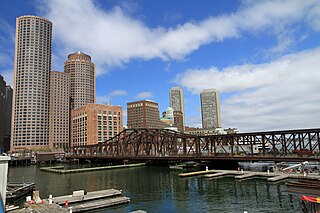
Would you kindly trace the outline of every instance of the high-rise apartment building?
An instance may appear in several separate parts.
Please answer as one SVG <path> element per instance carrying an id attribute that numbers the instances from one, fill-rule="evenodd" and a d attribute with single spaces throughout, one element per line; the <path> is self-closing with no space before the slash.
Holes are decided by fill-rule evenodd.
<path id="1" fill-rule="evenodd" d="M 50 148 L 55 148 L 64 149 L 69 147 L 69 119 L 70 121 L 69 113 L 70 109 L 69 100 L 70 100 L 69 95 L 69 81 L 68 76 L 65 72 L 52 71 L 50 74 L 50 105 L 49 128 L 49 144 Z"/>
<path id="2" fill-rule="evenodd" d="M 5 127 L 6 103 L 6 83 L 1 75 L 0 76 L 0 148 L 4 149 L 4 141 L 5 131 Z"/>
<path id="3" fill-rule="evenodd" d="M 90 104 L 71 111 L 72 128 L 71 129 L 71 146 L 91 145 L 99 143 L 104 142 L 113 137 L 119 133 L 123 130 L 122 110 L 122 106 L 116 106 L 97 104 Z"/>
<path id="4" fill-rule="evenodd" d="M 201 103 L 202 123 L 202 128 L 207 129 L 216 128 L 221 127 L 221 121 L 220 104 L 220 100 L 219 93 L 217 90 L 213 89 L 204 89 L 200 94 Z"/>
<path id="5" fill-rule="evenodd" d="M 71 109 L 76 109 L 80 107 L 85 106 L 89 103 L 95 103 L 95 94 L 96 90 L 95 75 L 96 71 L 95 70 L 95 64 L 91 60 L 90 56 L 79 51 L 79 52 L 68 55 L 68 59 L 64 65 L 64 72 L 69 75 L 70 87 L 70 101 Z"/>
<path id="6" fill-rule="evenodd" d="M 157 128 L 162 129 L 165 125 L 160 119 L 159 114 L 158 103 L 148 100 L 141 100 L 143 101 L 139 101 L 127 103 L 127 124 L 128 128 Z"/>
<path id="7" fill-rule="evenodd" d="M 185 123 L 185 119 L 184 104 L 184 95 L 182 89 L 179 87 L 172 87 L 170 91 L 170 108 L 171 106 L 174 110 L 175 111 L 179 111 L 181 112 L 183 117 L 182 124 L 182 128 L 183 129 L 179 128 L 183 131 Z M 178 124 L 181 125 L 181 124 L 182 123 Z"/>
<path id="8" fill-rule="evenodd" d="M 49 93 L 52 47 L 52 24 L 49 20 L 36 16 L 22 16 L 16 19 L 16 36 L 15 49 L 14 72 L 13 114 L 12 119 L 11 150 L 18 148 L 47 148 L 49 145 L 48 135 L 49 131 Z"/>

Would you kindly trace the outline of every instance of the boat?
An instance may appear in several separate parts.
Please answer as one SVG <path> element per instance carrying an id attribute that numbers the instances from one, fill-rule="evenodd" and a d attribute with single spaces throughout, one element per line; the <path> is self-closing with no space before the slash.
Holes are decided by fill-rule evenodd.
<path id="1" fill-rule="evenodd" d="M 273 172 L 275 169 L 275 162 L 273 161 L 263 161 L 251 162 L 246 161 L 246 162 L 238 162 L 239 170 L 241 169 L 245 171 L 251 171 L 266 172 L 268 171 Z"/>
<path id="2" fill-rule="evenodd" d="M 287 188 L 286 192 L 292 195 L 296 195 L 300 196 L 302 212 L 305 213 L 320 213 L 320 180 L 316 179 L 312 180 L 313 179 L 305 180 L 301 179 L 303 180 L 294 181 L 290 181 L 286 183 Z"/>
<path id="3" fill-rule="evenodd" d="M 305 213 L 320 213 L 320 197 L 307 196 L 303 195 L 305 196 L 301 196 L 300 199 L 302 202 L 302 212 Z"/>

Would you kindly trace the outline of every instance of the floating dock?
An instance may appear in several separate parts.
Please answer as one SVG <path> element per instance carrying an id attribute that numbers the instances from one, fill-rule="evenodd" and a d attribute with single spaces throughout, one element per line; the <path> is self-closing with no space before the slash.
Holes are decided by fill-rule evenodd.
<path id="1" fill-rule="evenodd" d="M 34 204 L 26 203 L 24 209 L 14 210 L 13 213 L 31 213 L 29 212 L 46 213 L 51 212 L 58 213 L 69 212 L 70 208 L 74 212 L 81 212 L 94 210 L 124 204 L 130 203 L 130 198 L 122 195 L 120 190 L 110 189 L 107 190 L 96 191 L 85 193 L 85 190 L 74 191 L 72 195 L 68 195 L 56 197 L 51 197 L 48 199 L 41 200 L 39 196 L 38 198 L 39 193 L 34 193 L 33 198 L 34 202 L 32 203 Z"/>
<path id="2" fill-rule="evenodd" d="M 72 206 L 72 211 L 75 212 L 79 212 L 91 210 L 113 206 L 123 204 L 129 203 L 130 202 L 130 198 L 120 195 L 122 194 L 120 190 L 110 189 L 106 190 L 105 190 L 89 192 L 85 194 L 84 190 L 74 191 L 72 195 L 61 196 L 52 198 L 53 203 L 55 203 L 61 206 L 65 206 L 66 204 L 71 208 Z"/>
<path id="3" fill-rule="evenodd" d="M 69 204 L 82 202 L 86 201 L 90 201 L 92 200 L 109 198 L 117 196 L 121 196 L 121 190 L 109 189 L 108 190 L 104 190 L 98 191 L 88 192 L 86 195 L 85 192 L 82 190 L 73 192 L 73 195 L 67 195 L 63 196 L 55 197 L 52 198 L 53 202 L 56 203 L 60 205 L 64 205 L 67 200 Z"/>
<path id="4" fill-rule="evenodd" d="M 64 166 L 45 167 L 40 168 L 41 171 L 57 173 L 62 174 L 72 173 L 87 172 L 92 171 L 107 170 L 114 169 L 127 168 L 144 166 L 147 164 L 143 163 L 140 163 L 138 164 L 134 164 L 116 165 L 112 166 L 96 167 L 85 168 L 75 169 L 64 169 Z"/>
<path id="5" fill-rule="evenodd" d="M 23 209 L 21 209 L 10 211 L 10 213 L 28 213 L 32 212 L 41 213 L 67 213 L 69 212 L 68 208 L 64 208 L 60 206 L 57 204 L 32 204 L 26 203 Z"/>
<path id="6" fill-rule="evenodd" d="M 311 180 L 316 179 L 316 180 L 320 179 L 320 175 L 318 174 L 309 174 L 307 175 L 299 173 L 293 173 L 271 172 L 258 172 L 246 171 L 224 170 L 207 170 L 205 171 L 191 172 L 187 173 L 183 173 L 179 174 L 179 177 L 189 177 L 203 175 L 207 178 L 221 178 L 229 176 L 234 176 L 235 179 L 240 181 L 242 180 L 246 180 L 254 178 L 265 178 L 270 182 L 274 182 L 281 181 L 289 179 L 302 179 Z"/>
<path id="7" fill-rule="evenodd" d="M 107 199 L 97 200 L 89 202 L 85 202 L 77 205 L 71 206 L 72 208 L 72 212 L 80 212 L 92 210 L 96 210 L 96 209 L 109 207 L 122 204 L 129 203 L 130 201 L 131 200 L 127 197 L 123 196 L 119 197 L 118 197 Z"/>

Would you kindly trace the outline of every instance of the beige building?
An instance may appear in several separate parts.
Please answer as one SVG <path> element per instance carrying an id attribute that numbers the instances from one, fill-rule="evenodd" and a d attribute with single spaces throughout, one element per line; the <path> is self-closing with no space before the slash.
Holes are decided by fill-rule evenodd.
<path id="1" fill-rule="evenodd" d="M 123 130 L 122 107 L 120 106 L 116 106 L 97 104 L 90 104 L 71 111 L 71 146 L 91 145 L 104 142 L 109 139 L 113 137 L 119 133 Z"/>
<path id="2" fill-rule="evenodd" d="M 50 77 L 50 105 L 49 128 L 49 144 L 50 148 L 59 149 L 64 149 L 69 147 L 69 119 L 70 121 L 69 112 L 69 83 L 68 76 L 65 72 L 52 71 Z"/>
<path id="3" fill-rule="evenodd" d="M 174 110 L 175 111 L 180 111 L 180 113 L 176 113 L 176 115 L 181 115 L 182 113 L 182 124 L 180 118 L 179 119 L 179 128 L 176 124 L 176 128 L 177 126 L 179 130 L 183 132 L 184 131 L 185 119 L 184 102 L 184 97 L 183 90 L 179 87 L 172 87 L 170 91 L 170 105 Z"/>
<path id="4" fill-rule="evenodd" d="M 95 103 L 96 83 L 95 77 L 96 73 L 95 64 L 91 60 L 90 56 L 79 51 L 79 52 L 68 55 L 68 59 L 64 65 L 64 72 L 69 75 L 70 85 L 70 99 L 71 109 L 76 109 L 80 107 L 85 106 L 89 103 Z"/>
<path id="5" fill-rule="evenodd" d="M 148 100 L 141 100 L 143 101 L 139 101 L 127 103 L 127 124 L 128 128 L 155 128 L 162 129 L 165 125 L 160 119 L 158 105 L 156 102 Z"/>
<path id="6" fill-rule="evenodd" d="M 12 118 L 11 138 L 10 151 L 19 148 L 40 149 L 49 147 L 49 141 L 48 137 L 49 129 L 49 93 L 52 47 L 52 23 L 46 19 L 36 16 L 22 16 L 16 19 L 16 35 L 15 48 L 14 71 L 13 109 Z"/>
<path id="7" fill-rule="evenodd" d="M 200 94 L 201 104 L 202 124 L 202 128 L 205 129 L 209 129 L 218 128 L 222 126 L 221 122 L 220 101 L 219 93 L 217 90 L 213 89 L 204 89 Z"/>

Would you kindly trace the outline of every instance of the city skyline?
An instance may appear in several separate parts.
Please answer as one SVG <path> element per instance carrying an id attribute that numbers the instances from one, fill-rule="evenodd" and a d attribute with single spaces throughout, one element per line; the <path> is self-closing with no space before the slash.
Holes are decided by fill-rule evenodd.
<path id="1" fill-rule="evenodd" d="M 15 0 L 3 2 L 0 18 L 0 74 L 4 76 L 6 82 L 12 86 L 15 18 L 28 14 L 41 16 L 50 20 L 53 24 L 53 53 L 52 66 L 53 70 L 63 70 L 63 64 L 68 54 L 80 51 L 84 52 L 92 57 L 92 62 L 97 65 L 97 103 L 106 103 L 110 98 L 112 105 L 122 105 L 125 115 L 126 103 L 150 98 L 158 103 L 160 112 L 164 111 L 169 105 L 168 91 L 176 85 L 184 90 L 186 125 L 201 127 L 201 118 L 199 94 L 204 89 L 215 88 L 220 91 L 223 128 L 235 127 L 242 131 L 252 131 L 318 127 L 320 97 L 316 94 L 319 90 L 320 43 L 319 34 L 320 29 L 319 16 L 320 3 L 316 1 L 231 1 L 217 2 L 205 1 L 200 4 L 194 0 L 182 5 L 177 1 L 148 2 L 144 1 L 131 2 L 127 1 L 94 1 L 84 0 L 75 5 L 70 2 L 54 0 L 44 2 Z"/>

